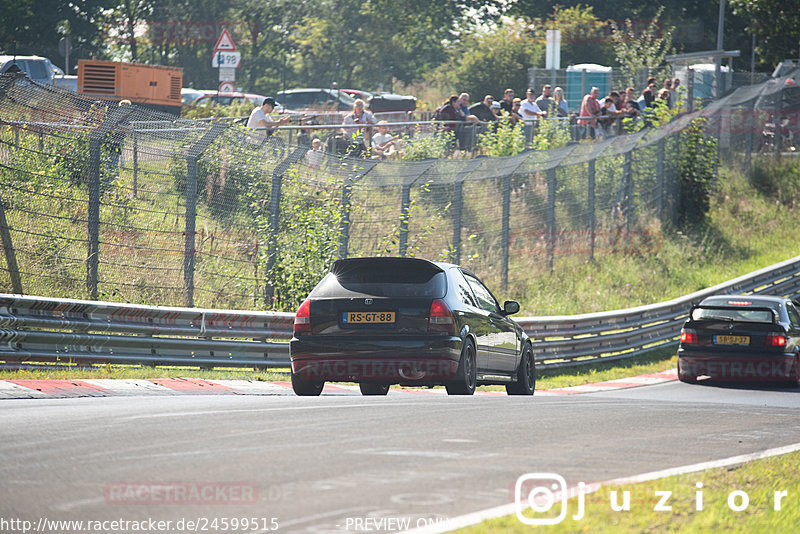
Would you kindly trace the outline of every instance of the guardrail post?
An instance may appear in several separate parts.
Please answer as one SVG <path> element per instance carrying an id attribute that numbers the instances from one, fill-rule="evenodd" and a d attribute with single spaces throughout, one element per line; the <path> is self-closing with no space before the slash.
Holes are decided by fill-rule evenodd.
<path id="1" fill-rule="evenodd" d="M 9 226 L 6 219 L 4 201 L 0 196 L 0 239 L 2 242 L 6 262 L 12 285 L 12 289 L 15 294 L 23 294 L 23 289 L 16 257 Z"/>
<path id="2" fill-rule="evenodd" d="M 96 301 L 97 297 L 99 254 L 99 219 L 100 197 L 100 159 L 102 142 L 113 129 L 133 112 L 132 106 L 124 106 L 111 109 L 99 127 L 92 131 L 89 137 L 89 166 L 87 223 L 88 227 L 87 260 L 87 289 L 91 299 Z"/>
<path id="3" fill-rule="evenodd" d="M 351 206 L 351 201 L 352 187 L 353 183 L 365 175 L 377 164 L 377 160 L 367 160 L 362 167 L 357 166 L 352 174 L 346 177 L 342 189 L 342 196 L 340 218 L 340 229 L 338 259 L 346 259 L 348 255 Z"/>
<path id="4" fill-rule="evenodd" d="M 501 232 L 502 250 L 501 286 L 504 291 L 507 291 L 508 287 L 509 256 L 510 254 L 510 202 L 511 180 L 511 174 L 503 176 L 502 183 L 502 228 Z"/>
<path id="5" fill-rule="evenodd" d="M 272 281 L 273 269 L 275 264 L 277 252 L 277 236 L 279 231 L 280 217 L 280 207 L 282 183 L 284 173 L 294 164 L 304 157 L 309 147 L 298 147 L 275 167 L 273 174 L 270 201 L 269 236 L 267 255 L 267 262 L 265 268 L 265 278 L 266 276 L 264 299 L 265 307 L 269 308 L 271 306 L 275 288 Z"/>
<path id="6" fill-rule="evenodd" d="M 215 123 L 189 150 L 186 157 L 187 171 L 185 189 L 185 216 L 184 289 L 185 305 L 193 308 L 194 276 L 195 259 L 197 187 L 197 166 L 199 158 L 203 152 L 228 126 L 222 123 Z"/>
<path id="7" fill-rule="evenodd" d="M 547 201 L 546 222 L 547 242 L 546 240 L 547 260 L 547 268 L 549 273 L 553 273 L 554 263 L 555 233 L 555 214 L 556 182 L 556 169 L 554 167 L 548 170 L 547 179 Z"/>
<path id="8" fill-rule="evenodd" d="M 595 184 L 596 174 L 596 159 L 591 159 L 587 165 L 587 172 L 588 176 L 587 185 L 588 189 L 587 194 L 587 208 L 589 219 L 589 242 L 590 260 L 594 261 L 594 254 L 596 234 L 596 219 L 595 206 L 596 188 Z"/>

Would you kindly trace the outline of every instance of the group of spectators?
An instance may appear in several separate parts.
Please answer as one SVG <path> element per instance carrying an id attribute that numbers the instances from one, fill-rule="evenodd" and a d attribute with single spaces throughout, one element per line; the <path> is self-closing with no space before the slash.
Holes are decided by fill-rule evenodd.
<path id="1" fill-rule="evenodd" d="M 613 133 L 615 128 L 621 128 L 624 118 L 644 118 L 644 124 L 649 125 L 654 109 L 658 106 L 664 106 L 671 109 L 678 103 L 680 82 L 678 78 L 666 78 L 661 89 L 657 87 L 656 79 L 652 77 L 647 80 L 647 85 L 638 98 L 635 91 L 632 87 L 628 87 L 623 91 L 612 91 L 603 98 L 599 99 L 600 93 L 598 87 L 592 87 L 589 93 L 583 97 L 577 123 L 579 127 L 578 134 L 579 139 L 590 138 L 603 138 Z"/>
<path id="2" fill-rule="evenodd" d="M 515 96 L 515 89 L 507 88 L 498 102 L 492 95 L 485 95 L 481 101 L 470 104 L 470 94 L 464 93 L 451 95 L 434 113 L 434 120 L 440 122 L 439 131 L 452 132 L 460 150 L 473 150 L 477 135 L 502 119 L 509 120 L 513 126 L 521 122 L 526 140 L 531 142 L 538 120 L 544 118 L 562 118 L 574 123 L 573 138 L 603 138 L 616 132 L 622 125 L 625 118 L 644 118 L 646 125 L 656 106 L 674 107 L 679 97 L 680 80 L 667 78 L 659 90 L 655 78 L 649 78 L 645 88 L 638 97 L 632 86 L 620 91 L 612 91 L 601 99 L 599 89 L 595 86 L 583 97 L 578 113 L 571 113 L 562 88 L 545 84 L 539 94 L 532 88 L 527 88 L 524 99 Z M 398 137 L 389 134 L 387 121 L 377 121 L 362 99 L 356 99 L 352 111 L 344 116 L 340 134 L 328 140 L 328 152 L 345 152 L 351 155 L 379 158 L 391 157 L 398 153 Z M 268 118 L 275 106 L 274 98 L 266 98 L 261 107 L 254 109 L 248 121 L 247 127 L 266 130 L 265 135 L 269 135 L 269 129 L 287 123 L 288 116 L 275 121 Z M 324 159 L 321 139 L 315 138 L 310 141 L 311 149 L 307 154 L 308 163 L 317 168 Z M 378 133 L 372 132 L 374 126 Z"/>

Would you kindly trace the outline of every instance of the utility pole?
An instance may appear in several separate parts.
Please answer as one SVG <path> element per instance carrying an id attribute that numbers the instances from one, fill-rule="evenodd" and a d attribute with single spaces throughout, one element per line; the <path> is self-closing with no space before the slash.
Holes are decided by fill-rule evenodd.
<path id="1" fill-rule="evenodd" d="M 720 0 L 718 23 L 717 42 L 717 52 L 718 54 L 715 59 L 715 76 L 714 80 L 715 86 L 715 98 L 720 98 L 723 93 L 722 87 L 721 66 L 722 59 L 721 54 L 723 51 L 723 36 L 724 24 L 725 0 Z"/>

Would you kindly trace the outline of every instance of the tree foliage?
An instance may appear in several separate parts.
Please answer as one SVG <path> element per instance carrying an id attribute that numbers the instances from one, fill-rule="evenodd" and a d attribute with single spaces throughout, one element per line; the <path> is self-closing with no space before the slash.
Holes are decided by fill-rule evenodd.
<path id="1" fill-rule="evenodd" d="M 662 73 L 650 69 L 664 65 L 664 58 L 672 51 L 672 34 L 673 28 L 661 28 L 659 20 L 663 10 L 662 6 L 655 16 L 643 30 L 637 31 L 631 19 L 626 19 L 621 27 L 615 22 L 611 22 L 615 53 L 625 79 L 625 84 L 635 87 L 643 87 L 648 76 L 658 76 Z"/>
<path id="2" fill-rule="evenodd" d="M 734 14 L 747 21 L 747 33 L 757 35 L 756 53 L 762 63 L 769 68 L 773 67 L 781 60 L 800 57 L 800 7 L 797 3 L 778 0 L 730 0 L 730 4 Z"/>

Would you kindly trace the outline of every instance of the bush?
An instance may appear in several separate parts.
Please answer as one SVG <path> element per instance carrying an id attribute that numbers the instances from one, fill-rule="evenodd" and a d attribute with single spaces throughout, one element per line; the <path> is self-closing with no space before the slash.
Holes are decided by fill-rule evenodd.
<path id="1" fill-rule="evenodd" d="M 716 139 L 705 134 L 703 128 L 706 122 L 705 118 L 696 118 L 685 131 L 680 134 L 680 142 L 681 150 L 678 163 L 679 173 L 678 181 L 679 189 L 677 212 L 677 223 L 679 227 L 698 224 L 704 221 L 709 208 L 711 189 L 715 177 L 718 160 Z"/>

